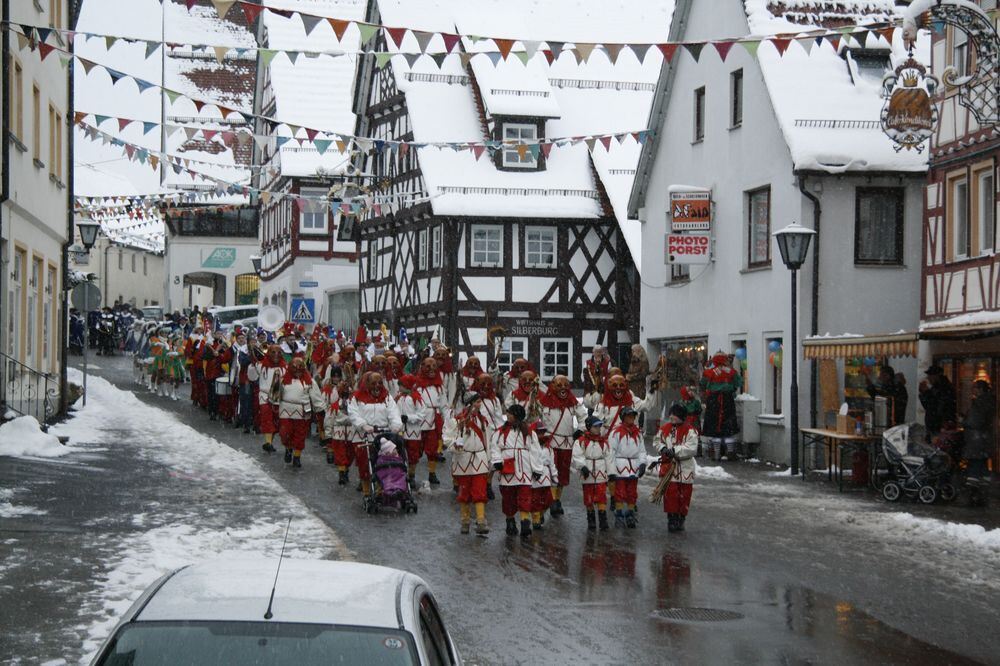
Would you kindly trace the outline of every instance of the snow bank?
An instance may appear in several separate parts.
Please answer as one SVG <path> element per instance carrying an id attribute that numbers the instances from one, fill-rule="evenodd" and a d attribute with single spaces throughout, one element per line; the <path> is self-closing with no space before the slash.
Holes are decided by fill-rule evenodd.
<path id="1" fill-rule="evenodd" d="M 701 466 L 696 463 L 696 478 L 701 479 L 728 480 L 736 480 L 734 476 L 728 472 L 722 467 L 717 465 L 709 466 Z"/>
<path id="2" fill-rule="evenodd" d="M 22 416 L 0 426 L 0 456 L 6 456 L 20 458 L 55 458 L 64 456 L 74 452 L 73 448 L 61 444 L 56 436 L 42 431 L 39 422 L 32 416 Z"/>
<path id="3" fill-rule="evenodd" d="M 0 518 L 14 518 L 29 515 L 46 515 L 46 511 L 34 507 L 21 505 L 15 505 L 10 501 L 16 492 L 16 489 L 6 488 L 0 488 Z"/>
<path id="4" fill-rule="evenodd" d="M 776 471 L 768 472 L 767 475 L 773 477 L 792 477 L 791 468 L 789 468 L 781 471 Z"/>
<path id="5" fill-rule="evenodd" d="M 977 547 L 991 552 L 996 555 L 1000 556 L 1000 528 L 988 530 L 980 525 L 950 522 L 938 519 L 917 517 L 909 513 L 895 513 L 884 516 L 892 529 L 898 532 L 902 531 L 901 536 L 910 537 L 922 537 L 934 539 L 944 539 L 956 545 L 964 545 Z"/>

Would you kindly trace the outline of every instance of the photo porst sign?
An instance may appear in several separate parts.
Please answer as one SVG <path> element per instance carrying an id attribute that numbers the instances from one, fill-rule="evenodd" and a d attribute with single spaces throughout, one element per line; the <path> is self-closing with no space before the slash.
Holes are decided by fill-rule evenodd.
<path id="1" fill-rule="evenodd" d="M 666 264 L 706 264 L 710 262 L 711 252 L 711 239 L 709 233 L 667 233 L 666 238 Z"/>

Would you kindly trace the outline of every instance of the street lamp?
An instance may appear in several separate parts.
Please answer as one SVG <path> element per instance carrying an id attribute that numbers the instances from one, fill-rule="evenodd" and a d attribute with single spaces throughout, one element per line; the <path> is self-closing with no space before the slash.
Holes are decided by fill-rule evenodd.
<path id="1" fill-rule="evenodd" d="M 89 305 L 90 280 L 83 281 L 84 303 L 84 340 L 82 353 L 83 357 L 83 394 L 82 405 L 86 407 L 87 397 L 88 362 L 87 355 L 89 344 L 89 313 L 86 309 Z M 87 255 L 95 244 L 100 227 L 100 223 L 92 221 L 77 221 L 77 228 L 83 245 Z"/>
<path id="2" fill-rule="evenodd" d="M 797 351 L 797 272 L 805 262 L 811 240 L 815 234 L 814 230 L 805 228 L 794 222 L 773 234 L 777 242 L 783 263 L 791 272 L 791 343 L 790 430 L 790 454 L 791 472 L 793 476 L 799 474 L 799 458 L 798 453 L 799 435 L 798 374 Z"/>

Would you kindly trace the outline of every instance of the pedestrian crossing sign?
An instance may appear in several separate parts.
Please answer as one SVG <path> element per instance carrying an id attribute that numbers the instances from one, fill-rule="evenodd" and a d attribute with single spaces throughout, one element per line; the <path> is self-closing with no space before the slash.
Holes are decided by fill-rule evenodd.
<path id="1" fill-rule="evenodd" d="M 310 324 L 315 323 L 315 299 L 300 298 L 291 300 L 290 314 L 291 312 L 290 320 L 297 324 Z"/>

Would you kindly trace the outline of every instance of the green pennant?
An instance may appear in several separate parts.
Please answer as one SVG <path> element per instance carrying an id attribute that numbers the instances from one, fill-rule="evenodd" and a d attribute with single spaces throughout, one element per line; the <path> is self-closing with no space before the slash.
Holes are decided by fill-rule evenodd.
<path id="1" fill-rule="evenodd" d="M 522 64 L 526 65 L 530 57 L 528 53 L 524 51 L 520 51 L 512 53 L 523 63 Z"/>
<path id="2" fill-rule="evenodd" d="M 375 52 L 375 64 L 378 69 L 383 69 L 390 61 L 392 57 L 393 53 L 383 52 Z"/>
<path id="3" fill-rule="evenodd" d="M 164 93 L 172 105 L 181 95 L 181 93 L 176 91 L 165 88 L 162 89 Z"/>
<path id="4" fill-rule="evenodd" d="M 261 58 L 264 67 L 268 67 L 273 59 L 277 55 L 278 51 L 273 49 L 259 49 L 258 52 Z"/>
<path id="5" fill-rule="evenodd" d="M 331 144 L 333 143 L 332 140 L 326 139 L 314 139 L 313 143 L 320 155 L 324 154 Z"/>
<path id="6" fill-rule="evenodd" d="M 379 31 L 379 27 L 380 26 L 366 23 L 358 22 L 356 24 L 359 30 L 361 38 L 361 44 L 364 45 L 368 43 Z"/>
<path id="7" fill-rule="evenodd" d="M 751 41 L 744 41 L 740 42 L 741 44 L 752 58 L 756 58 L 759 47 L 761 42 L 758 40 L 753 40 Z"/>

